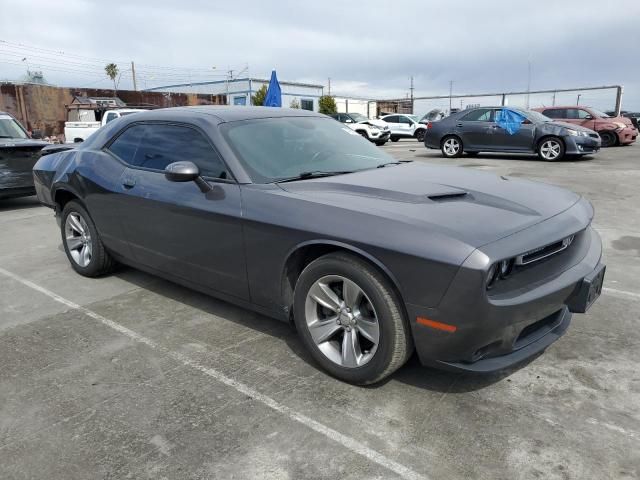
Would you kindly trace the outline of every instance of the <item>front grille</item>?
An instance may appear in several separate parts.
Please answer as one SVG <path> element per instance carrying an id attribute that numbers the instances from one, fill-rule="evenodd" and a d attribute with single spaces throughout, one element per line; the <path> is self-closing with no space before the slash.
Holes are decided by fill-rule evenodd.
<path id="1" fill-rule="evenodd" d="M 574 234 L 561 240 L 548 245 L 531 250 L 517 257 L 515 261 L 516 265 L 525 265 L 533 263 L 556 254 L 562 252 L 570 246 L 574 238 Z"/>
<path id="2" fill-rule="evenodd" d="M 600 138 L 598 134 L 596 133 L 593 133 L 589 134 L 589 137 L 598 139 L 599 138 Z"/>
<path id="3" fill-rule="evenodd" d="M 514 349 L 521 348 L 541 338 L 560 324 L 563 317 L 563 311 L 561 310 L 550 315 L 527 326 L 522 330 L 514 343 Z"/>

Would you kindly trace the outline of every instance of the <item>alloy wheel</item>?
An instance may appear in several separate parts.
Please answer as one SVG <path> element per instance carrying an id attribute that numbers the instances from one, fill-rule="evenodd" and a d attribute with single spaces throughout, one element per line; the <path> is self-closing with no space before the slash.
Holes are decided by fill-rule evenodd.
<path id="1" fill-rule="evenodd" d="M 380 328 L 377 315 L 371 301 L 360 287 L 350 279 L 337 275 L 328 275 L 317 280 L 308 291 L 305 304 L 305 314 L 306 324 L 313 341 L 326 358 L 345 368 L 355 368 L 363 366 L 371 360 L 376 352 L 380 339 Z"/>
<path id="2" fill-rule="evenodd" d="M 86 221 L 78 212 L 72 212 L 66 217 L 65 226 L 65 242 L 70 255 L 76 264 L 83 268 L 88 266 L 91 261 L 92 255 L 92 244 L 90 231 Z"/>
<path id="3" fill-rule="evenodd" d="M 460 148 L 460 144 L 458 140 L 454 138 L 449 138 L 444 142 L 443 146 L 445 153 L 449 156 L 454 156 L 459 152 Z"/>
<path id="4" fill-rule="evenodd" d="M 560 156 L 561 152 L 561 147 L 560 143 L 556 140 L 547 140 L 541 145 L 540 149 L 541 155 L 544 159 L 549 160 L 555 160 Z"/>

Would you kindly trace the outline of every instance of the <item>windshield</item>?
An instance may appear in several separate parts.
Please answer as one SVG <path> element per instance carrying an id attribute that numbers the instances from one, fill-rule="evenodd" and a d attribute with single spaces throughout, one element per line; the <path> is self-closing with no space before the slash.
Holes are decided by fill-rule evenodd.
<path id="1" fill-rule="evenodd" d="M 279 117 L 226 123 L 221 128 L 223 135 L 255 183 L 268 183 L 297 176 L 305 172 L 320 172 L 353 171 L 374 168 L 383 163 L 394 162 L 394 159 L 349 128 L 329 118 L 299 117 Z"/>
<path id="2" fill-rule="evenodd" d="M 605 113 L 593 108 L 590 108 L 591 111 L 594 116 L 600 118 L 611 118 L 611 116 Z"/>
<path id="3" fill-rule="evenodd" d="M 0 115 L 0 138 L 23 139 L 27 139 L 28 137 L 26 133 L 15 120 L 11 117 L 7 115 Z"/>
<path id="4" fill-rule="evenodd" d="M 552 119 L 542 114 L 542 113 L 530 110 L 522 110 L 512 109 L 515 111 L 522 114 L 534 123 L 543 122 L 548 122 L 553 121 Z"/>
<path id="5" fill-rule="evenodd" d="M 369 119 L 365 115 L 357 113 L 350 113 L 349 115 L 351 116 L 354 121 L 359 122 L 364 121 L 368 121 Z"/>

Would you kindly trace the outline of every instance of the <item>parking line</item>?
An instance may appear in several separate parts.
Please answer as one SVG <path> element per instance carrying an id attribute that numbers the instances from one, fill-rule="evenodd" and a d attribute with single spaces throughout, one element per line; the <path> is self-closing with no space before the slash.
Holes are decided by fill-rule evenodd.
<path id="1" fill-rule="evenodd" d="M 615 289 L 607 287 L 603 287 L 603 292 L 608 293 L 615 296 L 620 296 L 629 297 L 640 300 L 640 294 L 633 292 Z"/>
<path id="2" fill-rule="evenodd" d="M 411 480 L 428 480 L 426 477 L 372 449 L 355 439 L 339 432 L 313 419 L 290 408 L 246 385 L 225 375 L 217 370 L 205 366 L 193 360 L 184 354 L 170 350 L 116 322 L 71 301 L 12 272 L 0 267 L 0 273 L 22 284 L 47 296 L 57 302 L 82 313 L 95 320 L 135 341 L 162 352 L 175 360 L 208 376 L 263 404 L 297 422 L 323 435 L 353 452 L 397 474 L 403 478 Z"/>

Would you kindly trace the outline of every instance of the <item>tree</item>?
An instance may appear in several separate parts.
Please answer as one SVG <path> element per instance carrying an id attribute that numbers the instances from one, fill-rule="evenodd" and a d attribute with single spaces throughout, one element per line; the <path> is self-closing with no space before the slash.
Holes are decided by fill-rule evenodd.
<path id="1" fill-rule="evenodd" d="M 337 108 L 336 103 L 334 97 L 327 95 L 325 95 L 320 97 L 318 101 L 319 107 L 319 113 L 328 115 L 337 113 Z"/>
<path id="2" fill-rule="evenodd" d="M 110 78 L 114 85 L 114 95 L 117 90 L 116 77 L 118 76 L 119 70 L 116 64 L 114 63 L 110 63 L 105 66 L 105 71 L 108 77 Z"/>
<path id="3" fill-rule="evenodd" d="M 290 103 L 290 108 L 295 109 L 300 109 L 300 104 L 297 98 L 294 98 Z"/>
<path id="4" fill-rule="evenodd" d="M 263 106 L 267 93 L 267 87 L 266 85 L 262 85 L 251 98 L 252 100 L 252 105 L 257 106 Z"/>

